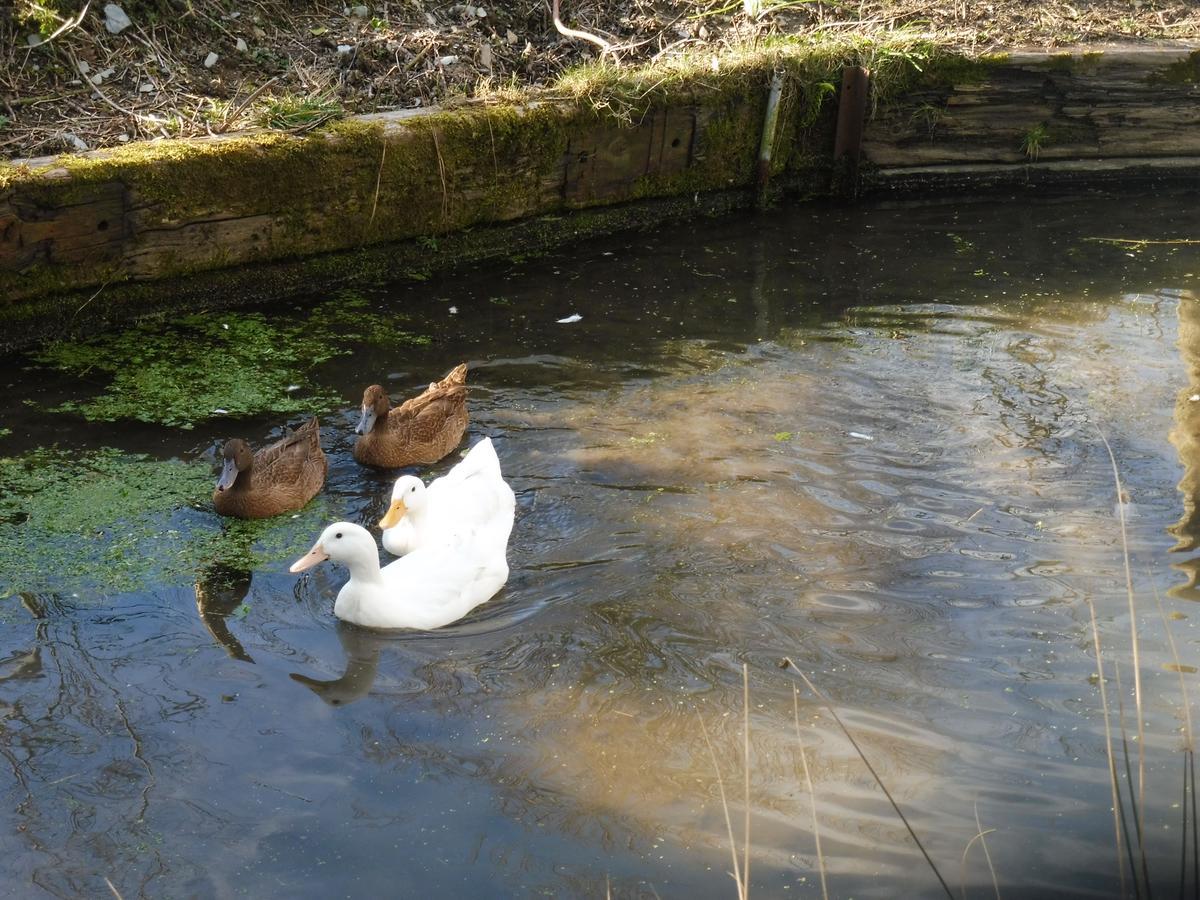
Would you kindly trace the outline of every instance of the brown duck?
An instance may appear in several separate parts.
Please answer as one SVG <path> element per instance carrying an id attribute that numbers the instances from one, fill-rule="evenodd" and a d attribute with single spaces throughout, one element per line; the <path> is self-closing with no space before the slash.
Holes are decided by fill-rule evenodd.
<path id="1" fill-rule="evenodd" d="M 224 465 L 213 495 L 214 507 L 219 514 L 241 518 L 265 518 L 301 508 L 321 489 L 327 473 L 327 461 L 320 445 L 318 420 L 314 417 L 276 443 L 253 453 L 246 441 L 236 438 L 228 441 L 223 448 Z"/>
<path id="2" fill-rule="evenodd" d="M 468 366 L 464 363 L 454 368 L 442 381 L 432 383 L 421 395 L 406 401 L 397 408 L 391 410 L 388 395 L 380 385 L 372 385 L 364 391 L 359 425 L 355 429 L 360 436 L 354 447 L 354 458 L 363 464 L 385 468 L 392 468 L 437 462 L 457 447 L 468 424 L 466 375 Z"/>

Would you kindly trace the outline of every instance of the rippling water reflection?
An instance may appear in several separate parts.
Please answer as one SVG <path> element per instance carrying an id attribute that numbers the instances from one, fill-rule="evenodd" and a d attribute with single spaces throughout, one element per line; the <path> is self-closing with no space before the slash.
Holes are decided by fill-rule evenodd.
<path id="1" fill-rule="evenodd" d="M 819 896 L 814 848 L 793 717 L 794 675 L 778 667 L 789 656 L 831 697 L 953 886 L 992 891 L 978 842 L 959 871 L 979 818 L 1005 895 L 1104 896 L 1117 892 L 1107 767 L 1086 600 L 1097 604 L 1104 643 L 1129 692 L 1128 613 L 1111 470 L 1099 434 L 1111 440 L 1125 482 L 1145 671 L 1148 853 L 1162 891 L 1178 873 L 1181 694 L 1154 597 L 1161 594 L 1184 663 L 1196 664 L 1194 618 L 1200 352 L 1194 250 L 1184 245 L 1112 246 L 1089 236 L 1171 238 L 1187 232 L 1189 198 L 1178 198 L 798 211 L 615 240 L 567 255 L 373 293 L 373 307 L 406 309 L 435 331 L 432 347 L 392 352 L 372 346 L 321 367 L 319 379 L 345 397 L 345 410 L 321 419 L 330 462 L 327 515 L 371 523 L 380 516 L 391 478 L 359 468 L 348 454 L 360 387 L 390 372 L 393 391 L 414 388 L 463 358 L 472 360 L 472 437 L 492 436 L 519 501 L 507 589 L 466 621 L 433 634 L 377 634 L 336 623 L 330 606 L 345 573 L 326 567 L 299 581 L 286 573 L 287 554 L 251 572 L 211 565 L 187 580 L 108 597 L 73 589 L 9 599 L 0 645 L 3 752 L 11 772 L 2 842 L 6 880 L 20 896 L 104 896 L 108 878 L 123 896 L 604 896 L 735 896 L 709 736 L 741 829 L 741 665 L 750 669 L 752 879 L 755 896 Z M 798 703 L 831 887 L 839 897 L 939 896 L 936 882 L 828 713 L 803 689 Z M 6 392 L 4 453 L 43 443 L 195 457 L 230 429 L 219 421 L 191 432 L 78 424 L 49 433 L 23 401 L 52 406 L 76 387 L 32 369 Z M 277 424 L 264 418 L 235 426 L 256 441 Z M 191 528 L 215 528 L 209 513 L 194 513 Z"/>

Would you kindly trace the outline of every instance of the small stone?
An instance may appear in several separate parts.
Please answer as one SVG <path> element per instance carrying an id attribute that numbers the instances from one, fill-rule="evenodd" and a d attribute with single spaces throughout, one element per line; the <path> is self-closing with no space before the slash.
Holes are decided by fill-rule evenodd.
<path id="1" fill-rule="evenodd" d="M 515 45 L 518 41 L 518 37 L 510 28 L 506 32 L 506 42 L 510 45 Z"/>
<path id="2" fill-rule="evenodd" d="M 479 18 L 487 18 L 487 13 L 486 9 L 482 7 L 478 7 L 475 11 L 476 16 Z"/>
<path id="3" fill-rule="evenodd" d="M 78 60 L 78 69 L 80 73 L 86 76 L 90 70 L 90 64 L 85 60 Z"/>
<path id="4" fill-rule="evenodd" d="M 439 61 L 442 66 L 450 66 L 455 64 L 459 61 L 459 57 L 455 55 L 448 55 L 446 56 L 440 57 Z"/>
<path id="5" fill-rule="evenodd" d="M 155 86 L 150 82 L 144 82 L 139 87 L 139 91 L 143 93 L 149 93 L 155 91 Z"/>
<path id="6" fill-rule="evenodd" d="M 479 62 L 491 75 L 493 64 L 493 54 L 490 45 L 484 43 L 480 49 Z"/>
<path id="7" fill-rule="evenodd" d="M 105 26 L 108 32 L 112 34 L 118 34 L 132 24 L 131 20 L 122 8 L 118 5 L 114 3 L 109 3 L 104 6 L 105 20 Z"/>
<path id="8" fill-rule="evenodd" d="M 212 68 L 219 59 L 218 54 L 210 51 L 203 62 L 204 68 Z"/>
<path id="9" fill-rule="evenodd" d="M 336 47 L 338 55 L 346 55 L 350 53 L 353 49 L 353 45 L 344 44 L 340 44 Z"/>
<path id="10" fill-rule="evenodd" d="M 130 136 L 126 133 L 122 133 L 117 136 L 117 141 L 124 143 L 130 141 Z"/>
<path id="11" fill-rule="evenodd" d="M 450 306 L 448 312 L 449 310 L 449 314 L 454 315 L 458 314 L 458 308 L 455 306 Z"/>
<path id="12" fill-rule="evenodd" d="M 239 37 L 236 42 L 236 49 L 241 52 L 246 52 L 248 49 L 248 44 L 243 38 Z"/>
<path id="13" fill-rule="evenodd" d="M 43 39 L 39 33 L 32 33 L 27 36 L 27 44 L 31 47 L 35 47 L 43 43 Z"/>
<path id="14" fill-rule="evenodd" d="M 88 79 L 95 85 L 99 85 L 104 81 L 104 77 L 102 73 L 98 73 L 92 76 Z"/>
<path id="15" fill-rule="evenodd" d="M 76 151 L 85 151 L 89 149 L 87 144 L 83 140 L 73 133 L 65 133 L 63 136 L 64 141 Z"/>
<path id="16" fill-rule="evenodd" d="M 350 16 L 358 18 L 365 18 L 369 13 L 368 7 L 364 5 L 356 5 L 350 8 Z"/>

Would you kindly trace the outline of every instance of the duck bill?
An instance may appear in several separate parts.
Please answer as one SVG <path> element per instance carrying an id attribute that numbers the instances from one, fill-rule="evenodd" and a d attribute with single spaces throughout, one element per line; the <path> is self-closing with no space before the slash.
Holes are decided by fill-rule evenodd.
<path id="1" fill-rule="evenodd" d="M 374 426 L 377 416 L 373 407 L 367 406 L 362 406 L 361 411 L 360 420 L 355 429 L 356 434 L 364 435 L 370 432 Z"/>
<path id="2" fill-rule="evenodd" d="M 329 556 L 324 549 L 322 544 L 318 541 L 310 550 L 307 554 L 299 559 L 289 567 L 290 573 L 299 573 L 315 566 L 324 561 L 329 559 Z"/>
<path id="3" fill-rule="evenodd" d="M 381 529 L 388 529 L 394 527 L 403 517 L 406 513 L 406 506 L 403 500 L 394 500 L 384 517 L 380 520 L 379 525 Z"/>
<path id="4" fill-rule="evenodd" d="M 232 488 L 239 472 L 233 459 L 225 459 L 222 470 L 216 485 L 216 491 L 224 491 Z"/>

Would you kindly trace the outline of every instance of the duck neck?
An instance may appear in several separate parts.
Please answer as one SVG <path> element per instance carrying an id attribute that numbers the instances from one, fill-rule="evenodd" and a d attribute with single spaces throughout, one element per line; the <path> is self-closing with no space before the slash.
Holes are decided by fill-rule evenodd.
<path id="1" fill-rule="evenodd" d="M 365 555 L 346 563 L 350 573 L 350 578 L 342 587 L 337 596 L 334 607 L 334 614 L 340 618 L 361 623 L 364 610 L 378 604 L 385 593 L 383 580 L 377 557 Z"/>
<path id="2" fill-rule="evenodd" d="M 364 555 L 360 558 L 356 558 L 346 563 L 350 576 L 350 580 L 357 584 L 365 586 L 375 586 L 384 584 L 379 563 L 377 556 Z"/>
<path id="3" fill-rule="evenodd" d="M 411 508 L 407 508 L 406 515 L 410 520 L 413 527 L 419 529 L 426 521 L 428 517 L 428 512 L 424 505 Z"/>

